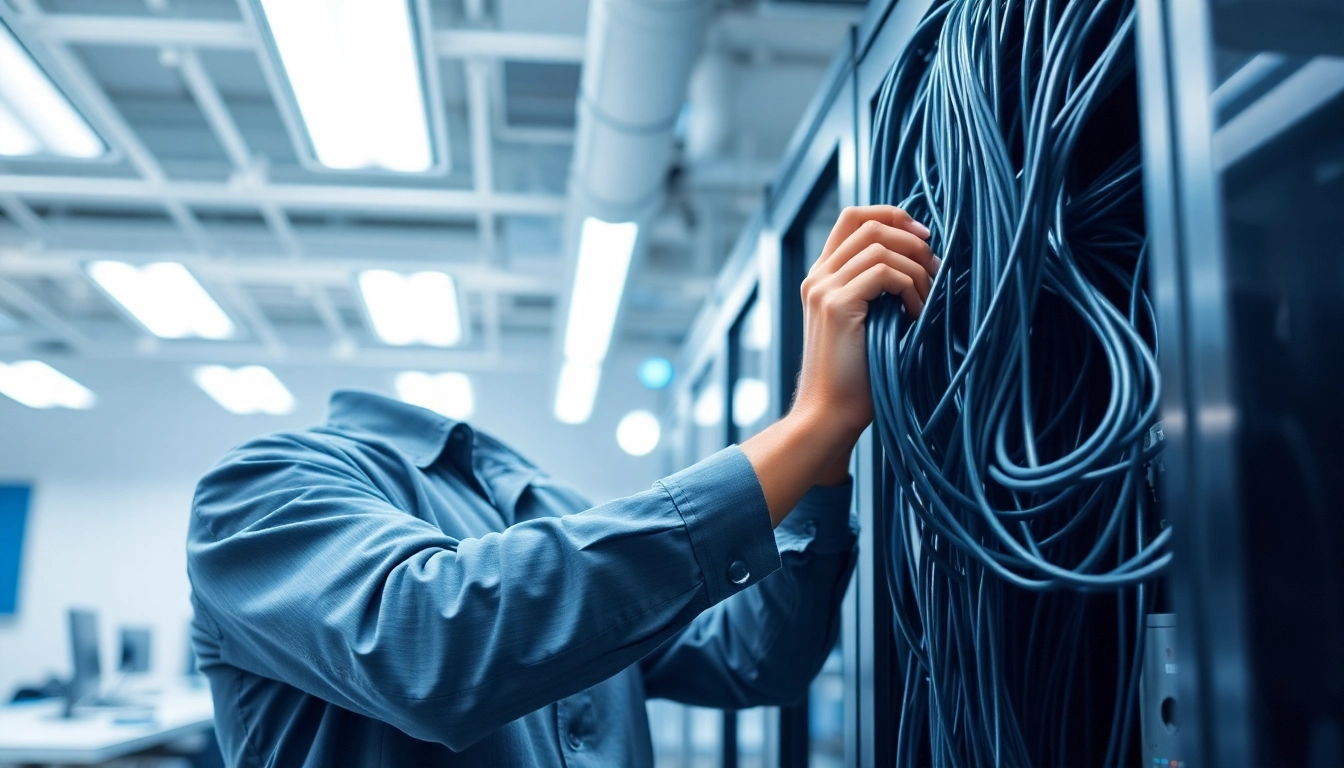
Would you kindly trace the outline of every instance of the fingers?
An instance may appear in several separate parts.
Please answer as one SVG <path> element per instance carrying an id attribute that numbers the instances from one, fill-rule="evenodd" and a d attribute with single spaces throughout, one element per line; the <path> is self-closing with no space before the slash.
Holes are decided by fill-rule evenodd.
<path id="1" fill-rule="evenodd" d="M 927 241 L 904 229 L 893 227 L 875 220 L 869 220 L 861 225 L 827 257 L 818 261 L 813 268 L 813 272 L 834 273 L 871 245 L 878 244 L 893 252 L 899 253 L 916 262 L 930 275 L 936 275 L 940 264 L 934 256 Z"/>
<path id="2" fill-rule="evenodd" d="M 907 315 L 913 319 L 918 317 L 922 311 L 924 303 L 915 288 L 913 278 L 884 263 L 879 263 L 870 267 L 840 289 L 840 293 L 845 294 L 852 298 L 870 302 L 885 292 L 899 297 L 902 301 Z"/>
<path id="3" fill-rule="evenodd" d="M 931 275 L 936 275 L 942 263 L 932 254 L 927 241 L 929 230 L 911 218 L 904 210 L 891 206 L 847 207 L 837 220 L 821 256 L 802 283 L 801 290 L 805 313 L 824 307 L 849 307 L 849 311 L 863 311 L 863 306 L 885 292 L 900 298 L 909 316 L 918 318 L 933 286 Z"/>
<path id="4" fill-rule="evenodd" d="M 823 262 L 867 222 L 871 221 L 891 227 L 907 231 L 925 241 L 930 235 L 929 230 L 923 225 L 915 221 L 903 210 L 894 206 L 884 205 L 874 206 L 853 206 L 845 208 L 841 213 L 824 246 L 817 263 Z M 854 254 L 862 249 L 856 248 Z"/>
<path id="5" fill-rule="evenodd" d="M 856 256 L 843 264 L 834 274 L 825 279 L 825 284 L 833 289 L 837 289 L 851 282 L 872 267 L 880 264 L 884 264 L 911 278 L 914 289 L 922 303 L 927 302 L 931 288 L 932 280 L 925 266 L 905 255 L 891 250 L 878 243 L 874 243 L 866 248 Z"/>

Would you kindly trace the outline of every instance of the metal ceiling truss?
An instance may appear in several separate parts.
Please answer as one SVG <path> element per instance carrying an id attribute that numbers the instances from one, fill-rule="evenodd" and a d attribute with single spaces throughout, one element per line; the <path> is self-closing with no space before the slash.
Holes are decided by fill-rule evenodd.
<path id="1" fill-rule="evenodd" d="M 44 13 L 33 0 L 12 0 L 17 14 L 0 5 L 0 15 L 41 60 L 47 71 L 136 175 L 126 178 L 0 173 L 0 209 L 30 240 L 23 248 L 0 248 L 0 300 L 30 318 L 44 336 L 90 357 L 177 359 L 185 362 L 279 360 L 294 364 L 336 363 L 378 367 L 497 368 L 501 362 L 501 296 L 510 293 L 554 297 L 561 276 L 530 269 L 525 273 L 505 271 L 497 239 L 497 220 L 502 215 L 559 216 L 566 205 L 563 195 L 501 192 L 495 188 L 491 93 L 501 60 L 581 63 L 585 50 L 582 36 L 441 28 L 430 33 L 436 57 L 463 59 L 473 183 L 471 189 L 360 184 L 271 183 L 263 160 L 256 158 L 199 57 L 198 50 L 242 50 L 264 55 L 256 31 L 243 21 L 207 21 L 156 16 L 124 17 Z M 480 294 L 483 349 L 448 351 L 368 347 L 361 350 L 329 294 L 332 287 L 350 289 L 353 271 L 369 261 L 310 257 L 290 221 L 290 212 L 343 212 L 363 214 L 466 216 L 476 220 L 478 262 L 376 260 L 390 269 L 442 269 L 454 275 L 464 293 Z M 132 344 L 95 343 L 82 329 L 4 275 L 83 281 L 82 264 L 97 258 L 140 261 L 172 259 L 186 264 L 246 325 L 251 342 L 162 342 L 148 337 Z M 174 67 L 227 157 L 234 173 L 227 182 L 171 179 L 70 47 L 76 44 L 159 49 L 163 63 Z M 47 203 L 141 204 L 162 209 L 190 247 L 179 253 L 53 249 L 44 240 L 51 230 L 28 201 Z M 218 246 L 192 211 L 194 205 L 256 211 L 279 247 L 278 258 L 220 259 Z M 285 284 L 306 295 L 330 339 L 312 349 L 286 343 L 244 285 Z M 19 352 L 35 339 L 11 337 L 0 342 L 0 349 Z M 443 110 L 442 88 L 429 94 Z M 270 88 L 270 96 L 278 105 L 282 97 Z"/>

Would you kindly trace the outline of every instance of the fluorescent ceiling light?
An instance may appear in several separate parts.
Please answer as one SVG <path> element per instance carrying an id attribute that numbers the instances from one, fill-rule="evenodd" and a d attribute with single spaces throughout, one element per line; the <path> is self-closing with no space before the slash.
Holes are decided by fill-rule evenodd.
<path id="1" fill-rule="evenodd" d="M 254 365 L 233 369 L 217 365 L 209 365 L 196 368 L 193 374 L 194 381 L 220 405 L 232 413 L 243 415 L 259 414 L 282 415 L 290 413 L 296 404 L 293 396 L 280 380 L 267 368 Z"/>
<path id="2" fill-rule="evenodd" d="M 453 278 L 446 273 L 429 271 L 406 275 L 384 270 L 371 270 L 360 273 L 358 283 L 374 331 L 386 343 L 396 345 L 423 344 L 442 347 L 453 346 L 461 341 L 462 331 L 456 287 Z"/>
<path id="3" fill-rule="evenodd" d="M 88 273 L 97 284 L 156 336 L 172 339 L 195 337 L 216 340 L 229 338 L 235 334 L 235 326 L 228 316 L 184 266 L 174 262 L 151 263 L 140 267 L 117 261 L 97 261 L 88 265 Z"/>
<path id="4" fill-rule="evenodd" d="M 65 96 L 45 73 L 5 24 L 0 23 L 0 155 L 33 155 L 46 154 L 79 159 L 90 159 L 102 156 L 107 151 L 103 142 Z"/>
<path id="5" fill-rule="evenodd" d="M 734 424 L 740 427 L 745 427 L 753 425 L 766 415 L 769 405 L 769 388 L 766 382 L 760 378 L 739 378 L 734 385 L 732 406 Z"/>
<path id="6" fill-rule="evenodd" d="M 559 378 L 554 406 L 554 414 L 559 421 L 568 424 L 582 424 L 590 418 L 601 374 L 601 363 L 566 362 L 562 367 Z"/>
<path id="7" fill-rule="evenodd" d="M 41 146 L 37 139 L 17 116 L 10 111 L 4 102 L 0 100 L 0 155 L 11 156 L 20 156 L 37 154 L 41 150 Z"/>
<path id="8" fill-rule="evenodd" d="M 317 161 L 332 169 L 378 168 L 404 172 L 423 172 L 435 165 L 425 93 L 411 0 L 257 0 L 306 131 Z"/>
<path id="9" fill-rule="evenodd" d="M 8 364 L 0 363 L 0 393 L 11 398 L 28 407 L 41 409 L 52 408 L 88 409 L 94 406 L 97 398 L 90 390 L 43 362 L 34 360 L 26 360 Z"/>
<path id="10" fill-rule="evenodd" d="M 567 360 L 594 363 L 602 361 L 607 354 L 620 304 L 639 227 L 635 222 L 611 223 L 588 217 L 582 224 L 578 258 L 572 296 L 569 306 L 563 352 Z"/>
<path id="11" fill-rule="evenodd" d="M 629 413 L 619 421 L 616 435 L 618 444 L 625 453 L 634 456 L 643 456 L 653 451 L 658 444 L 661 436 L 661 429 L 657 418 L 648 410 L 636 410 Z"/>
<path id="12" fill-rule="evenodd" d="M 692 420 L 697 426 L 708 427 L 723 423 L 725 404 L 723 389 L 719 384 L 709 384 L 704 387 L 696 397 L 692 407 Z"/>
<path id="13" fill-rule="evenodd" d="M 411 371 L 397 374 L 395 378 L 395 386 L 398 397 L 404 402 L 431 410 L 455 420 L 464 420 L 470 417 L 474 411 L 474 398 L 470 380 L 465 373 L 451 372 L 435 374 Z"/>

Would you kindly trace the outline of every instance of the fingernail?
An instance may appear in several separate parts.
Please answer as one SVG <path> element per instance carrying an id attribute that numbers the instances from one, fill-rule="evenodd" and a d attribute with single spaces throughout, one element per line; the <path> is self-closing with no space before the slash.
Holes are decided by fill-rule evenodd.
<path id="1" fill-rule="evenodd" d="M 916 234 L 925 239 L 929 239 L 931 232 L 926 226 L 921 223 L 913 220 L 911 223 Z"/>
<path id="2" fill-rule="evenodd" d="M 933 273 L 935 276 L 940 272 L 943 263 L 941 259 L 937 256 L 933 256 L 933 264 L 934 268 Z"/>

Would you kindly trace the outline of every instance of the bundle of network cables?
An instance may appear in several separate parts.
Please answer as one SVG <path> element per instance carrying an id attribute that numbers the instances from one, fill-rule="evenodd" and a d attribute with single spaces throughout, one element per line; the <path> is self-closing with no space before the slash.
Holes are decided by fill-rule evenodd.
<path id="1" fill-rule="evenodd" d="M 883 500 L 890 556 L 887 566 L 902 691 L 894 755 L 899 766 L 1118 766 L 1127 763 L 1134 738 L 1144 615 L 1153 597 L 1152 580 L 1170 563 L 1169 532 L 1159 521 L 1147 471 L 1161 443 L 1151 438 L 1158 416 L 1159 384 L 1153 310 L 1148 297 L 1134 70 L 1134 0 L 936 0 L 887 77 L 876 104 L 873 128 L 872 199 L 904 208 L 931 228 L 933 250 L 944 259 L 922 315 L 913 322 L 890 296 L 874 304 L 867 330 L 877 428 L 890 474 Z"/>

